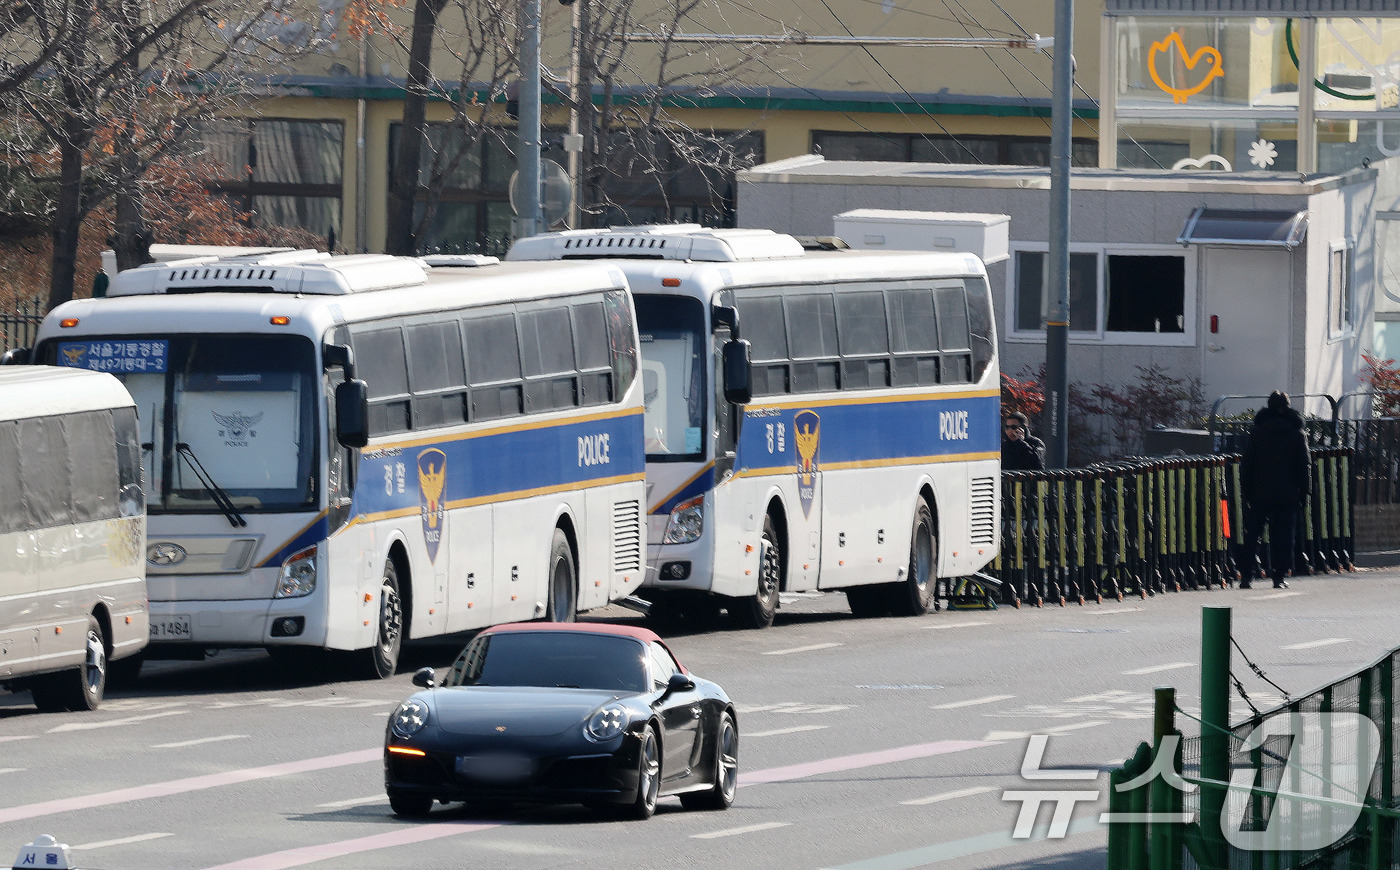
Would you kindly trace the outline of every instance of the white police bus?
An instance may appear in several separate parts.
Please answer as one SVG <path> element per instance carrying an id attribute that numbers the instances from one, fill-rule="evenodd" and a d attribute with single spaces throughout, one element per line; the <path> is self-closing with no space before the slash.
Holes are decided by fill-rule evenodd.
<path id="1" fill-rule="evenodd" d="M 96 709 L 104 696 L 110 664 L 130 660 L 147 644 L 147 607 L 143 557 L 145 519 L 140 481 L 140 452 L 133 399 L 114 377 L 97 373 L 24 366 L 0 368 L 0 602 L 0 683 L 31 691 L 34 703 L 41 711 Z"/>
<path id="2" fill-rule="evenodd" d="M 138 409 L 150 524 L 146 554 L 151 604 L 151 656 L 201 656 L 206 649 L 260 645 L 289 660 L 318 649 L 354 651 L 368 674 L 393 674 L 402 642 L 530 618 L 565 620 L 628 595 L 643 581 L 643 417 L 633 308 L 620 270 L 597 264 L 504 264 L 482 257 L 409 258 L 296 251 L 153 264 L 118 274 L 104 299 L 67 302 L 45 317 L 33 355 L 35 362 L 112 372 L 132 391 Z"/>
<path id="3" fill-rule="evenodd" d="M 702 612 L 723 605 L 739 624 L 752 627 L 771 625 L 781 591 L 844 590 L 855 613 L 924 614 L 934 603 L 937 578 L 971 575 L 997 553 L 999 530 L 999 372 L 992 308 L 984 265 L 974 255 L 810 249 L 792 237 L 765 230 L 705 230 L 694 224 L 569 231 L 519 239 L 506 257 L 509 261 L 606 259 L 625 272 L 636 301 L 646 399 L 649 546 L 646 596 L 680 611 Z"/>

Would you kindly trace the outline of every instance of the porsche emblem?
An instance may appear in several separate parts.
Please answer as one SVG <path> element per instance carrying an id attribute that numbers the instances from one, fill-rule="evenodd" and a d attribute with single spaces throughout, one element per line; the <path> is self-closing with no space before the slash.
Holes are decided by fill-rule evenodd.
<path id="1" fill-rule="evenodd" d="M 507 731 L 506 726 L 496 726 L 495 730 L 498 732 L 503 732 Z"/>

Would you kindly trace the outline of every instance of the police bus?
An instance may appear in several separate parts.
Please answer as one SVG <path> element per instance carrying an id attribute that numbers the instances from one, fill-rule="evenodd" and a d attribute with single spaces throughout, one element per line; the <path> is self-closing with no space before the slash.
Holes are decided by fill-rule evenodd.
<path id="1" fill-rule="evenodd" d="M 634 295 L 640 331 L 645 405 L 649 543 L 646 597 L 674 610 L 703 613 L 722 605 L 741 626 L 771 625 L 781 592 L 843 590 L 856 614 L 923 614 L 935 601 L 937 578 L 971 575 L 995 556 L 999 537 L 999 371 L 991 302 L 984 265 L 974 255 L 853 251 L 831 243 L 812 250 L 795 238 L 765 230 L 707 230 L 691 224 L 561 232 L 518 240 L 507 260 L 605 260 L 625 272 Z"/>
<path id="2" fill-rule="evenodd" d="M 643 413 L 633 308 L 620 270 L 597 264 L 505 264 L 483 257 L 408 258 L 292 251 L 152 264 L 118 274 L 104 299 L 67 302 L 45 317 L 34 352 L 35 362 L 113 373 L 136 398 L 149 513 L 148 567 L 152 655 L 201 656 L 206 649 L 258 646 L 289 660 L 305 659 L 307 650 L 353 650 L 367 676 L 393 674 L 402 642 L 530 618 L 564 620 L 632 593 L 643 578 Z"/>
<path id="3" fill-rule="evenodd" d="M 147 601 L 143 567 L 144 517 L 136 414 L 130 394 L 110 375 L 39 367 L 0 367 L 0 630 L 0 684 L 29 690 L 40 711 L 93 710 L 103 699 L 111 665 L 131 661 L 147 643 Z"/>

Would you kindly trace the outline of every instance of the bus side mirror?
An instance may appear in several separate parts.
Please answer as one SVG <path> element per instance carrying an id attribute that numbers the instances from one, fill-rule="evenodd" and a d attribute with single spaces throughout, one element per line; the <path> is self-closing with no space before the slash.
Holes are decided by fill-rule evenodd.
<path id="1" fill-rule="evenodd" d="M 0 358 L 0 365 L 29 365 L 31 358 L 31 349 L 26 347 L 21 347 L 8 350 Z"/>
<path id="2" fill-rule="evenodd" d="M 727 402 L 737 405 L 747 405 L 752 399 L 750 352 L 750 344 L 747 340 L 731 339 L 722 346 L 722 358 L 724 395 Z"/>
<path id="3" fill-rule="evenodd" d="M 340 383 L 335 389 L 335 417 L 337 433 L 337 439 L 342 446 L 349 448 L 362 448 L 368 443 L 368 408 L 367 385 L 364 380 L 352 379 Z"/>

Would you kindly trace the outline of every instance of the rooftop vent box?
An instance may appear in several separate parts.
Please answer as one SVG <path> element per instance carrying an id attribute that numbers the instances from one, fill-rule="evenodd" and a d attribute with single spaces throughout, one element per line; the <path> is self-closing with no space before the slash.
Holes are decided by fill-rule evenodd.
<path id="1" fill-rule="evenodd" d="M 914 250 L 944 252 L 973 253 L 989 265 L 1009 258 L 1009 216 L 1004 214 L 988 214 L 877 209 L 856 209 L 834 216 L 835 234 L 854 249 Z"/>

